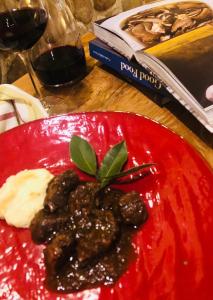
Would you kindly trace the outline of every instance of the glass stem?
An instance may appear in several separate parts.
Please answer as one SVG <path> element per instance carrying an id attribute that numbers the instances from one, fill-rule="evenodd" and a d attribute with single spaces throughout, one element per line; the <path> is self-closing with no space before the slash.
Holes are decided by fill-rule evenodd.
<path id="1" fill-rule="evenodd" d="M 33 72 L 32 68 L 31 63 L 28 52 L 26 50 L 25 52 L 19 53 L 18 54 L 22 60 L 25 66 L 26 70 L 28 73 L 32 83 L 33 87 L 35 91 L 36 97 L 40 99 L 41 101 L 42 97 L 40 90 L 37 87 L 35 83 L 35 81 L 33 77 Z"/>

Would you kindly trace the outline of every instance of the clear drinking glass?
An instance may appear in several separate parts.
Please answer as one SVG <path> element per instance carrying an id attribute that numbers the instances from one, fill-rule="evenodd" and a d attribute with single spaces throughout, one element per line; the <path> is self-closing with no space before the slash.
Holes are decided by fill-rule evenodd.
<path id="1" fill-rule="evenodd" d="M 59 0 L 51 1 L 47 1 L 48 16 L 49 16 L 48 24 L 44 34 L 39 41 L 30 51 L 30 59 L 34 71 L 41 83 L 43 85 L 47 87 L 56 87 L 74 83 L 82 79 L 86 75 L 87 71 L 84 50 L 82 46 L 79 33 L 77 29 L 75 20 L 70 9 L 64 0 Z"/>
<path id="2" fill-rule="evenodd" d="M 29 66 L 30 66 L 28 59 L 27 53 L 26 51 L 32 47 L 42 36 L 46 28 L 48 20 L 48 17 L 45 5 L 46 5 L 45 0 L 0 0 L 0 49 L 4 51 L 13 52 L 18 52 L 25 64 L 25 66 L 28 71 L 30 75 L 35 88 L 36 89 Z"/>

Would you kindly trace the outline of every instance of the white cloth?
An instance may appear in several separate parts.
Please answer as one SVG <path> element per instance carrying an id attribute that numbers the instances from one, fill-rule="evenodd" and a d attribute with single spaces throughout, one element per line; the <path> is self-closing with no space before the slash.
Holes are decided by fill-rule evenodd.
<path id="1" fill-rule="evenodd" d="M 48 115 L 41 103 L 38 99 L 32 96 L 20 89 L 12 85 L 8 84 L 2 84 L 0 87 L 0 133 L 22 124 L 41 118 L 47 117 Z"/>

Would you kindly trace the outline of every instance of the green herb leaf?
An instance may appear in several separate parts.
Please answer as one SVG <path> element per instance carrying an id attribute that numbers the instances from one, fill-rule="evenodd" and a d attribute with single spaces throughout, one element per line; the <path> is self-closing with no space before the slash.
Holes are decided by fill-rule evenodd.
<path id="1" fill-rule="evenodd" d="M 154 163 L 146 163 L 148 164 L 144 164 L 134 167 L 122 172 L 119 172 L 118 174 L 106 177 L 104 178 L 106 179 L 110 179 L 110 181 L 118 178 L 124 177 L 130 174 L 133 174 L 143 169 L 144 169 L 148 168 L 157 164 Z"/>
<path id="2" fill-rule="evenodd" d="M 101 164 L 100 168 L 98 172 L 98 179 L 101 183 L 101 187 L 103 187 L 107 185 L 111 180 L 111 176 L 117 175 L 121 170 L 123 166 L 127 160 L 128 156 L 127 150 L 126 143 L 127 142 L 123 141 L 114 146 L 108 151 L 103 160 Z"/>
<path id="3" fill-rule="evenodd" d="M 96 154 L 94 150 L 90 144 L 84 139 L 80 137 L 74 135 L 71 140 L 70 145 L 70 151 L 71 157 L 73 161 L 77 166 L 80 169 L 88 174 L 95 176 L 97 171 L 97 163 Z"/>

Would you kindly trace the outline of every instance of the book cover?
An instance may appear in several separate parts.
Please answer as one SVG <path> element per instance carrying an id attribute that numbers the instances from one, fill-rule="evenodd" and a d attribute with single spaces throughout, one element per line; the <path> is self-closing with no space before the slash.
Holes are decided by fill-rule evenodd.
<path id="1" fill-rule="evenodd" d="M 200 120 L 207 129 L 213 132 L 213 0 L 194 1 L 180 0 L 181 1 L 168 0 L 164 0 L 139 7 L 110 18 L 98 24 L 94 24 L 94 31 L 97 36 L 128 58 L 134 57 L 143 67 L 153 71 L 169 88 L 171 93 L 189 110 Z"/>
<path id="2" fill-rule="evenodd" d="M 130 60 L 123 56 L 119 53 L 110 47 L 105 43 L 98 39 L 93 39 L 89 44 L 89 50 L 91 56 L 110 68 L 115 71 L 125 79 L 136 85 L 136 87 L 141 88 L 145 87 L 147 89 L 151 90 L 156 93 L 162 97 L 155 97 L 153 100 L 161 106 L 169 102 L 172 98 L 166 87 L 154 74 L 143 67 L 139 64 L 134 59 Z"/>

